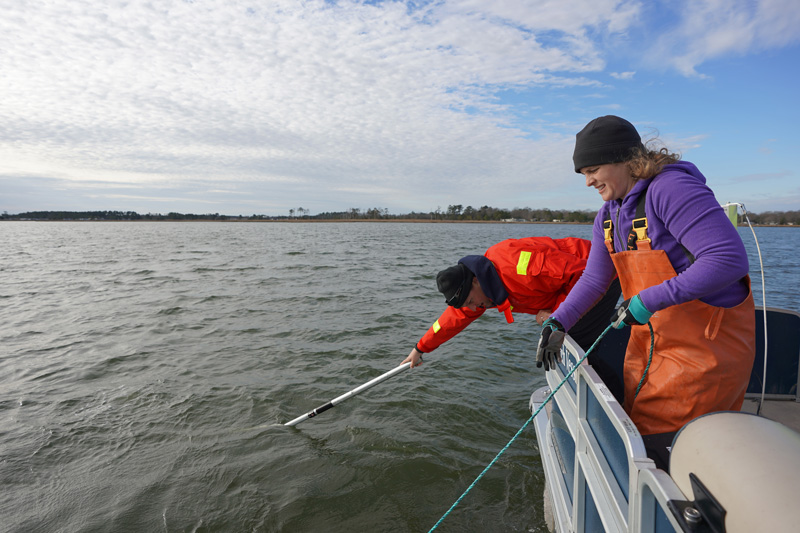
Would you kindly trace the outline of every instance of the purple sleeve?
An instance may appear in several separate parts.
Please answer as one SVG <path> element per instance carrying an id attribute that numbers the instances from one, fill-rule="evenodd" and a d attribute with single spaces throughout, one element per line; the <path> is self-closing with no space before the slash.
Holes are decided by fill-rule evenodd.
<path id="1" fill-rule="evenodd" d="M 584 272 L 565 300 L 551 316 L 562 324 L 567 331 L 578 322 L 581 317 L 604 295 L 616 273 L 613 263 L 607 250 L 604 241 L 603 221 L 605 212 L 602 208 L 594 221 L 592 243 Z"/>
<path id="2" fill-rule="evenodd" d="M 655 217 L 652 238 L 654 248 L 666 251 L 678 275 L 660 284 L 641 291 L 640 298 L 649 311 L 653 312 L 699 298 L 714 306 L 731 307 L 737 305 L 748 295 L 746 285 L 735 283 L 748 275 L 749 267 L 746 251 L 738 232 L 729 221 L 710 188 L 696 179 L 682 172 L 665 172 L 660 180 L 654 180 L 648 194 L 648 203 Z M 682 245 L 694 256 L 695 260 L 691 265 L 681 246 Z"/>

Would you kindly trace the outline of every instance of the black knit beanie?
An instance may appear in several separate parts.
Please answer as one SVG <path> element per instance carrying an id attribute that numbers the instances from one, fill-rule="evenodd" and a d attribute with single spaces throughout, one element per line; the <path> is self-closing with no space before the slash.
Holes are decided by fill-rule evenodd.
<path id="1" fill-rule="evenodd" d="M 580 173 L 580 169 L 590 166 L 622 162 L 628 160 L 636 148 L 644 149 L 640 136 L 634 126 L 626 120 L 613 115 L 596 118 L 587 124 L 576 136 L 576 142 L 573 157 L 575 172 Z"/>

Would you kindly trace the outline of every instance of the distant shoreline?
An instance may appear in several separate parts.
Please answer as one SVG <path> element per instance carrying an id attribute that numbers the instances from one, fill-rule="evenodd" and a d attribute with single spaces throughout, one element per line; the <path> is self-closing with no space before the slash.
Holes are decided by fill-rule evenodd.
<path id="1" fill-rule="evenodd" d="M 188 220 L 179 219 L 143 220 L 91 220 L 69 219 L 5 219 L 0 222 L 69 222 L 92 223 L 120 223 L 124 222 L 145 223 L 151 222 L 156 223 L 172 222 L 177 223 L 297 223 L 413 223 L 454 224 L 544 224 L 591 225 L 593 222 L 556 222 L 534 221 L 508 221 L 486 220 L 438 220 L 416 219 L 278 219 L 274 220 L 244 219 L 237 219 L 233 218 L 225 220 L 202 219 Z"/>
<path id="2" fill-rule="evenodd" d="M 167 222 L 178 223 L 288 223 L 293 224 L 324 223 L 395 223 L 434 224 L 503 224 L 522 225 L 526 224 L 533 225 L 593 225 L 593 222 L 527 221 L 479 220 L 447 220 L 413 219 L 273 219 L 242 219 L 233 218 L 222 220 L 204 219 L 184 220 L 180 219 L 146 220 L 90 220 L 68 219 L 55 220 L 43 219 L 2 219 L 0 222 L 69 222 L 92 223 L 119 223 L 123 222 L 146 223 L 163 223 Z M 800 225 L 790 224 L 756 224 L 752 227 L 800 228 Z M 738 227 L 745 227 L 748 225 L 740 223 Z"/>

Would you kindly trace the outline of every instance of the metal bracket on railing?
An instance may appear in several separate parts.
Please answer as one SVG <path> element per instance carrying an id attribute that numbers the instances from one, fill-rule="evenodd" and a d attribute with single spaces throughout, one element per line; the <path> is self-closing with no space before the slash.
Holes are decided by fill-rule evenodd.
<path id="1" fill-rule="evenodd" d="M 726 511 L 695 474 L 691 473 L 689 475 L 695 501 L 670 500 L 667 505 L 685 532 L 696 533 L 725 533 L 725 519 Z"/>

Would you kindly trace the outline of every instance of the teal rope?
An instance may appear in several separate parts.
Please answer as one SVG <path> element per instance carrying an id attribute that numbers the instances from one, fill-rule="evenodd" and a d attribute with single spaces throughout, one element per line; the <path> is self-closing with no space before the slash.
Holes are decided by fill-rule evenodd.
<path id="1" fill-rule="evenodd" d="M 452 505 L 429 531 L 429 533 L 434 531 L 455 508 L 502 455 L 519 436 L 529 424 L 572 375 L 600 341 L 612 327 L 610 324 L 600 335 L 585 354 L 559 384 L 547 397 L 544 401 L 504 447 L 500 451 L 456 501 Z"/>
<path id="2" fill-rule="evenodd" d="M 634 398 L 634 400 L 637 398 L 640 390 L 648 373 L 652 360 L 654 348 L 654 331 L 651 323 L 648 320 L 647 324 L 650 330 L 651 342 L 649 356 L 647 365 L 637 387 Z"/>

